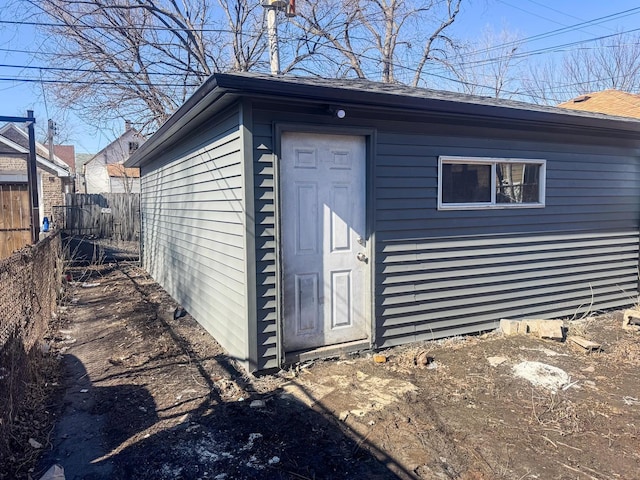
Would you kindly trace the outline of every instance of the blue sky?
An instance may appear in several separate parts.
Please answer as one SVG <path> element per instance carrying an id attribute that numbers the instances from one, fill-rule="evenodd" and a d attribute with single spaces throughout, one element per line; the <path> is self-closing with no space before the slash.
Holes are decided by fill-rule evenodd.
<path id="1" fill-rule="evenodd" d="M 637 7 L 639 3 L 629 0 L 616 0 L 607 2 L 591 0 L 463 0 L 464 5 L 451 33 L 455 37 L 472 41 L 479 37 L 487 26 L 498 32 L 503 29 L 518 33 L 522 39 Z M 37 76 L 37 70 L 27 72 L 18 69 L 0 66 L 0 115 L 25 115 L 28 109 L 34 109 L 40 133 L 47 122 L 48 117 L 57 118 L 60 113 L 51 99 L 43 95 L 43 89 L 39 84 L 3 80 L 23 76 Z M 593 25 L 530 41 L 525 45 L 528 50 L 557 46 L 576 41 L 580 41 L 621 31 L 640 28 L 640 12 Z M 35 60 L 28 54 L 17 52 L 17 50 L 38 50 L 38 43 L 28 43 L 36 37 L 31 27 L 0 24 L 0 65 L 41 65 L 40 60 Z M 64 121 L 66 125 L 67 141 L 76 145 L 76 152 L 96 153 L 121 131 L 122 125 L 114 126 L 110 131 L 97 131 L 84 125 L 82 121 L 70 114 Z M 0 21 L 13 20 L 6 8 L 0 8 Z M 547 55 L 561 54 L 567 47 L 559 47 Z"/>

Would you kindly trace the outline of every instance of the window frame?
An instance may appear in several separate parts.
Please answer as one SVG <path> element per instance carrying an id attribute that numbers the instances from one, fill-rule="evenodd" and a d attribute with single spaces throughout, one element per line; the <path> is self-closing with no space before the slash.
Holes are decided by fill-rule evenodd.
<path id="1" fill-rule="evenodd" d="M 476 210 L 526 208 L 544 208 L 546 204 L 546 159 L 516 158 L 484 157 L 452 156 L 438 156 L 438 189 L 437 194 L 438 210 Z M 491 198 L 490 202 L 454 203 L 444 203 L 442 199 L 443 195 L 443 164 L 466 164 L 491 165 L 491 172 L 490 176 L 491 182 L 490 188 Z M 519 203 L 496 203 L 497 190 L 496 179 L 496 165 L 505 163 L 518 164 L 532 164 L 540 167 L 539 182 L 539 202 Z"/>

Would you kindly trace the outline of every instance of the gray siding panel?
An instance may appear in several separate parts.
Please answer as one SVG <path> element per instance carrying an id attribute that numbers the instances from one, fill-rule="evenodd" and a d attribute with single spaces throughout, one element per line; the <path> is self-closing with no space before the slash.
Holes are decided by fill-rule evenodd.
<path id="1" fill-rule="evenodd" d="M 561 317 L 628 305 L 634 302 L 638 291 L 638 220 L 640 213 L 638 198 L 640 177 L 637 150 L 580 145 L 466 137 L 435 137 L 379 132 L 375 173 L 376 222 L 375 302 L 378 346 L 385 347 L 413 340 L 422 340 L 495 328 L 500 318 Z M 546 207 L 542 208 L 437 211 L 437 158 L 441 155 L 547 159 Z"/>
<path id="2" fill-rule="evenodd" d="M 376 129 L 371 182 L 375 212 L 368 228 L 372 236 L 375 263 L 372 267 L 376 346 L 382 347 L 486 330 L 495 327 L 500 318 L 540 317 L 545 318 L 581 315 L 587 310 L 617 308 L 634 303 L 638 290 L 638 222 L 640 218 L 640 175 L 638 142 L 550 132 L 543 134 L 532 131 L 424 123 L 419 117 L 393 116 L 380 120 L 380 115 L 353 109 L 339 126 Z M 275 104 L 254 104 L 253 118 L 254 192 L 256 219 L 256 255 L 260 353 L 268 366 L 277 366 L 277 280 L 276 197 L 273 130 L 277 122 L 299 125 L 307 123 L 312 131 L 321 132 L 323 123 L 335 129 L 336 119 L 310 113 L 307 107 L 288 106 L 285 113 Z M 438 155 L 546 159 L 547 163 L 546 207 L 540 208 L 489 210 L 441 211 L 437 209 Z"/>
<path id="3" fill-rule="evenodd" d="M 142 169 L 142 208 L 144 249 L 142 262 L 149 273 L 227 349 L 231 355 L 243 361 L 247 359 L 247 310 L 245 259 L 244 199 L 242 178 L 243 172 L 238 110 L 232 110 L 192 132 L 185 140 Z"/>
<path id="4" fill-rule="evenodd" d="M 267 120 L 257 118 L 254 113 L 253 133 L 254 183 L 255 212 L 256 218 L 255 234 L 257 291 L 258 351 L 261 367 L 265 369 L 278 368 L 277 304 L 277 297 L 276 287 L 277 283 L 276 248 L 275 234 L 276 226 L 275 222 L 274 161 L 272 132 L 273 128 L 271 123 Z"/>

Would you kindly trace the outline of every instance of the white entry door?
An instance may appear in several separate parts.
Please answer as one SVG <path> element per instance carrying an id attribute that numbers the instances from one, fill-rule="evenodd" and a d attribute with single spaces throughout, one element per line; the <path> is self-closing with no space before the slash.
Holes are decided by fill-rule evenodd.
<path id="1" fill-rule="evenodd" d="M 290 132 L 282 135 L 281 181 L 281 207 L 282 255 L 284 286 L 283 296 L 284 310 L 284 342 L 286 352 L 348 342 L 367 338 L 366 286 L 367 272 L 365 221 L 366 202 L 365 175 L 365 138 L 357 136 L 329 135 Z"/>

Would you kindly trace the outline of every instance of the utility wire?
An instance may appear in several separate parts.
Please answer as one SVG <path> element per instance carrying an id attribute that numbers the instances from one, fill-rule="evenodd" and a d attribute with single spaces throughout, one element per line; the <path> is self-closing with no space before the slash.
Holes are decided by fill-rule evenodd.
<path id="1" fill-rule="evenodd" d="M 42 79 L 30 77 L 29 78 L 21 77 L 0 77 L 0 81 L 13 82 L 36 83 L 40 82 L 50 84 L 66 84 L 89 85 L 99 85 L 122 86 L 132 85 L 131 83 L 124 80 L 120 81 L 87 81 L 79 80 L 47 79 Z M 191 84 L 187 83 L 181 84 L 159 83 L 155 83 L 150 86 L 165 87 L 191 87 L 195 88 L 202 84 Z"/>
<path id="2" fill-rule="evenodd" d="M 483 49 L 467 52 L 468 55 L 474 55 L 488 52 L 504 48 L 518 46 L 524 43 L 544 39 L 573 31 L 578 30 L 582 27 L 599 25 L 613 20 L 617 20 L 640 13 L 640 6 L 634 8 L 582 22 L 565 27 L 557 29 L 516 40 L 503 43 Z"/>
<path id="3" fill-rule="evenodd" d="M 28 70 L 50 71 L 59 72 L 75 72 L 88 73 L 111 74 L 121 74 L 136 75 L 140 74 L 149 75 L 172 76 L 184 76 L 185 72 L 169 72 L 139 71 L 107 70 L 91 68 L 65 67 L 28 66 L 26 65 L 4 64 L 0 64 L 0 68 L 12 68 Z M 204 72 L 194 72 L 186 72 L 195 75 L 199 74 L 204 75 Z"/>
<path id="4" fill-rule="evenodd" d="M 136 25 L 122 26 L 118 25 L 116 29 L 125 30 L 131 30 L 138 31 L 142 30 L 161 31 L 179 31 L 196 33 L 200 32 L 217 33 L 229 33 L 238 34 L 234 30 L 214 28 L 199 28 L 171 27 Z M 63 23 L 41 22 L 29 21 L 7 20 L 0 20 L 0 24 L 27 26 L 50 27 L 69 28 L 70 25 Z M 73 28 L 88 29 L 99 30 L 97 29 L 112 30 L 116 27 L 112 25 L 100 25 L 74 24 Z"/>

